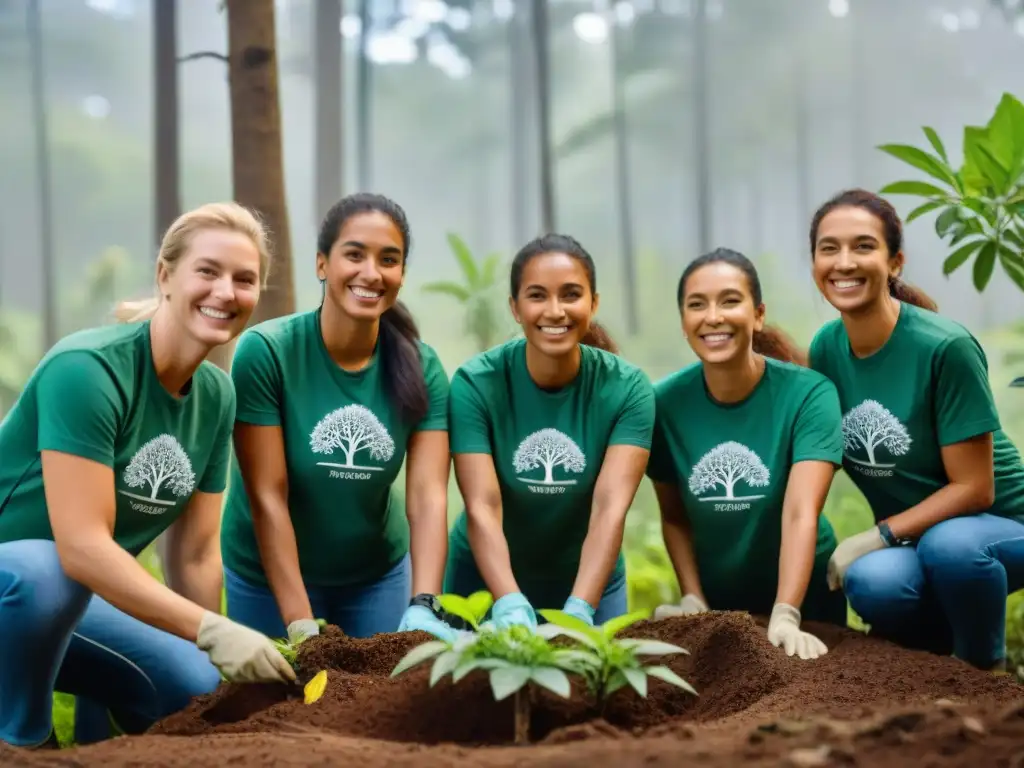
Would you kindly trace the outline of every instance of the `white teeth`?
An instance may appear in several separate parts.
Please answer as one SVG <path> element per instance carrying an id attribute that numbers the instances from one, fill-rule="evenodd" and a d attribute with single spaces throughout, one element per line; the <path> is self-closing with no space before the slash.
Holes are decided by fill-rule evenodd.
<path id="1" fill-rule="evenodd" d="M 225 320 L 229 319 L 232 315 L 228 312 L 203 306 L 198 309 L 200 313 L 206 316 L 214 319 Z"/>
<path id="2" fill-rule="evenodd" d="M 561 335 L 569 331 L 569 326 L 541 326 L 540 328 L 543 333 L 550 335 Z"/>
<path id="3" fill-rule="evenodd" d="M 704 336 L 703 338 L 706 343 L 715 343 L 724 342 L 732 338 L 732 334 L 724 333 L 718 333 L 714 334 L 709 334 Z"/>
<path id="4" fill-rule="evenodd" d="M 354 294 L 362 298 L 379 298 L 383 293 L 379 291 L 374 291 L 357 286 L 349 286 Z"/>
<path id="5" fill-rule="evenodd" d="M 834 280 L 832 281 L 834 286 L 839 289 L 844 289 L 856 287 L 861 285 L 864 283 L 864 279 L 852 279 Z"/>

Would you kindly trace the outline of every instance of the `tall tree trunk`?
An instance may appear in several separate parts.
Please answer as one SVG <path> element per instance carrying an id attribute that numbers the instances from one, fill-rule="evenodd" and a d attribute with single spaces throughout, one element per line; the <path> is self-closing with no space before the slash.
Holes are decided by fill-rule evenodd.
<path id="1" fill-rule="evenodd" d="M 528 100 L 529 84 L 528 72 L 529 58 L 526 53 L 527 25 L 527 9 L 522 5 L 514 10 L 514 15 L 507 26 L 509 53 L 509 73 L 510 79 L 509 100 L 510 160 L 511 164 L 510 185 L 512 220 L 512 237 L 516 250 L 530 238 L 530 218 L 527 213 L 528 198 L 527 185 L 529 161 L 527 136 L 531 123 L 528 114 L 529 104 Z"/>
<path id="2" fill-rule="evenodd" d="M 153 5 L 154 87 L 153 99 L 155 132 L 154 141 L 154 196 L 155 206 L 153 223 L 155 243 L 158 248 L 165 232 L 181 213 L 179 147 L 179 98 L 176 26 L 177 0 L 161 0 Z"/>
<path id="3" fill-rule="evenodd" d="M 318 226 L 321 218 L 343 194 L 343 170 L 344 154 L 342 110 L 343 79 L 342 74 L 342 38 L 340 32 L 342 13 L 342 0 L 316 0 L 314 18 L 315 118 L 315 154 L 313 159 L 315 172 L 315 197 L 314 226 Z"/>
<path id="4" fill-rule="evenodd" d="M 626 74 L 620 71 L 619 40 L 618 26 L 613 13 L 609 12 L 607 16 L 609 24 L 609 52 L 613 115 L 614 121 L 615 165 L 618 219 L 621 243 L 627 332 L 634 337 L 639 331 L 637 272 L 631 198 L 627 117 L 625 101 L 625 86 Z"/>
<path id="5" fill-rule="evenodd" d="M 357 153 L 357 181 L 359 191 L 365 192 L 372 191 L 373 165 L 372 120 L 372 70 L 368 50 L 368 43 L 372 18 L 370 0 L 362 0 L 360 7 L 360 32 L 358 45 L 356 94 L 357 106 L 357 134 L 356 139 Z"/>
<path id="6" fill-rule="evenodd" d="M 260 214 L 272 237 L 273 260 L 268 284 L 262 294 L 252 319 L 252 323 L 293 313 L 295 309 L 295 301 L 290 232 L 285 193 L 281 120 L 278 87 L 278 63 L 276 49 L 274 0 L 226 0 L 228 15 L 228 48 L 232 136 L 233 187 L 235 200 Z M 228 370 L 234 346 L 232 342 L 216 349 L 210 355 L 210 360 Z"/>
<path id="7" fill-rule="evenodd" d="M 707 0 L 696 0 L 696 11 L 694 15 L 692 36 L 693 44 L 693 63 L 692 78 L 694 97 L 694 147 L 696 167 L 696 207 L 698 214 L 698 253 L 706 253 L 711 249 L 712 233 L 712 190 L 710 164 L 711 150 L 709 124 L 710 120 L 708 92 L 708 56 L 707 35 L 708 29 L 706 21 Z"/>
<path id="8" fill-rule="evenodd" d="M 539 146 L 541 220 L 543 232 L 554 232 L 556 227 L 555 184 L 551 140 L 551 89 L 549 43 L 548 0 L 534 0 L 532 4 L 531 27 L 535 60 L 535 80 L 537 99 L 537 122 Z"/>

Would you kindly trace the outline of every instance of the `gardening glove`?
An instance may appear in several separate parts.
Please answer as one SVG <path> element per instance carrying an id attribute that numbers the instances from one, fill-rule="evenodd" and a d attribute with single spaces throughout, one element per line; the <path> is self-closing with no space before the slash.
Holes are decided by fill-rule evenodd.
<path id="1" fill-rule="evenodd" d="M 596 610 L 587 601 L 571 595 L 566 601 L 562 610 L 566 613 L 581 620 L 591 626 L 595 625 L 593 619 Z"/>
<path id="2" fill-rule="evenodd" d="M 843 587 L 845 575 L 851 564 L 861 557 L 872 552 L 886 547 L 886 543 L 882 538 L 877 525 L 866 531 L 852 536 L 840 542 L 830 557 L 827 567 L 827 582 L 830 590 L 834 591 Z"/>
<path id="3" fill-rule="evenodd" d="M 665 604 L 657 606 L 654 612 L 653 618 L 657 620 L 675 616 L 689 615 L 703 612 L 707 612 L 709 608 L 702 599 L 693 594 L 686 594 L 677 605 L 669 604 Z"/>
<path id="4" fill-rule="evenodd" d="M 804 660 L 814 659 L 827 653 L 827 648 L 822 641 L 813 635 L 799 629 L 801 617 L 800 611 L 793 606 L 783 603 L 776 603 L 772 611 L 767 631 L 767 637 L 772 644 L 777 647 L 782 647 L 789 656 L 795 655 Z"/>
<path id="5" fill-rule="evenodd" d="M 429 633 L 441 640 L 447 642 L 454 642 L 457 636 L 455 630 L 439 618 L 427 607 L 420 605 L 414 605 L 408 607 L 402 617 L 398 630 L 400 632 L 421 630 Z"/>
<path id="6" fill-rule="evenodd" d="M 196 645 L 207 653 L 212 663 L 219 669 L 226 679 L 232 682 L 294 682 L 296 678 L 295 672 L 268 637 L 216 613 L 206 610 L 200 623 Z"/>
<path id="7" fill-rule="evenodd" d="M 312 619 L 300 619 L 290 623 L 287 628 L 288 643 L 295 645 L 310 637 L 319 635 L 319 626 L 316 620 Z"/>
<path id="8" fill-rule="evenodd" d="M 519 592 L 507 594 L 495 601 L 491 610 L 491 619 L 496 629 L 503 629 L 513 625 L 522 625 L 536 630 L 537 622 L 535 611 L 525 596 Z"/>

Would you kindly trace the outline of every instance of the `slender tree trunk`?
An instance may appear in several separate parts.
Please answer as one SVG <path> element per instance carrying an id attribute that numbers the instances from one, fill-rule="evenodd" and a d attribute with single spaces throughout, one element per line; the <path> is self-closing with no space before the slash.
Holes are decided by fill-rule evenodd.
<path id="1" fill-rule="evenodd" d="M 360 18 L 361 22 L 358 48 L 356 96 L 357 104 L 357 175 L 359 191 L 371 191 L 373 174 L 372 110 L 372 70 L 368 52 L 368 45 L 371 23 L 371 9 L 370 0 L 362 0 L 360 7 Z"/>
<path id="2" fill-rule="evenodd" d="M 272 237 L 273 260 L 268 284 L 262 294 L 252 319 L 252 323 L 293 313 L 295 302 L 290 232 L 284 181 L 281 120 L 278 87 L 278 65 L 276 49 L 274 0 L 226 0 L 228 15 L 228 48 L 232 135 L 233 186 L 235 200 L 260 214 Z M 234 346 L 232 342 L 217 348 L 209 358 L 227 371 Z"/>
<path id="3" fill-rule="evenodd" d="M 155 160 L 154 188 L 155 214 L 153 223 L 155 243 L 158 248 L 165 232 L 181 213 L 179 145 L 179 102 L 176 28 L 177 0 L 161 0 L 153 4 L 154 83 L 153 101 L 155 134 L 154 138 Z"/>
<path id="4" fill-rule="evenodd" d="M 696 207 L 698 214 L 698 245 L 700 254 L 711 250 L 712 234 L 712 188 L 710 166 L 711 153 L 709 124 L 710 120 L 708 92 L 708 54 L 706 12 L 707 0 L 697 0 L 693 23 L 693 68 L 692 77 L 694 97 L 694 145 L 696 169 Z"/>
<path id="5" fill-rule="evenodd" d="M 535 59 L 535 69 L 537 104 L 537 125 L 539 137 L 540 191 L 542 229 L 546 232 L 554 232 L 556 228 L 555 184 L 551 142 L 551 97 L 550 93 L 551 81 L 550 72 L 548 6 L 547 0 L 534 0 L 532 4 L 531 26 Z"/>
<path id="6" fill-rule="evenodd" d="M 511 165 L 511 188 L 512 234 L 516 250 L 529 239 L 531 230 L 527 213 L 527 187 L 528 151 L 527 133 L 530 123 L 527 116 L 528 106 L 528 82 L 527 71 L 528 59 L 525 52 L 526 24 L 526 8 L 520 4 L 507 27 L 509 50 L 509 73 L 510 77 L 509 100 L 509 114 L 511 141 L 510 157 Z"/>
<path id="7" fill-rule="evenodd" d="M 344 155 L 342 109 L 343 80 L 342 75 L 342 38 L 340 32 L 342 13 L 342 0 L 317 0 L 314 15 L 315 118 L 315 146 L 313 162 L 315 171 L 315 197 L 314 226 L 318 226 L 321 218 L 343 194 L 343 169 Z"/>
<path id="8" fill-rule="evenodd" d="M 624 287 L 627 332 L 634 337 L 639 331 L 639 314 L 637 304 L 637 271 L 633 225 L 629 164 L 628 127 L 625 100 L 625 73 L 620 72 L 619 40 L 618 28 L 613 14 L 609 12 L 609 51 L 614 127 L 616 188 Z"/>

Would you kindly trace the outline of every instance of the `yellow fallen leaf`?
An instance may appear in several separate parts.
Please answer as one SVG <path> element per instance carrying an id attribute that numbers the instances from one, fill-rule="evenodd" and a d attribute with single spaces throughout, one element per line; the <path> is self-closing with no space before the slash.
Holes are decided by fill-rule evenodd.
<path id="1" fill-rule="evenodd" d="M 304 700 L 306 705 L 311 704 L 319 700 L 325 691 L 327 683 L 327 674 L 326 670 L 322 670 L 313 677 L 304 687 Z"/>

